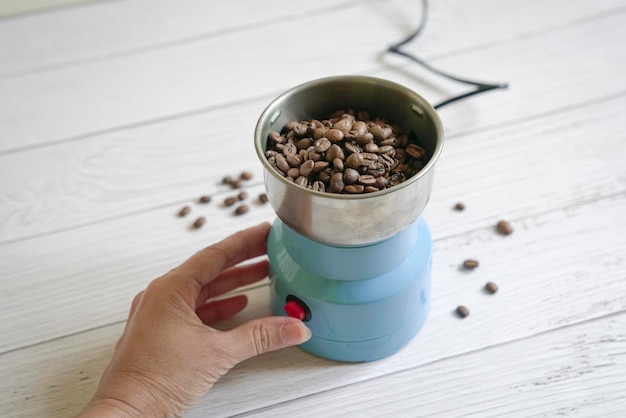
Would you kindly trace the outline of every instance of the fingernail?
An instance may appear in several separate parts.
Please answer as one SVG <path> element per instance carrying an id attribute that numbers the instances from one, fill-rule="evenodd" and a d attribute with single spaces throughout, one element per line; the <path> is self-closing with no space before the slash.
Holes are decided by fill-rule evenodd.
<path id="1" fill-rule="evenodd" d="M 291 345 L 295 345 L 303 343 L 311 338 L 312 334 L 309 328 L 300 322 L 296 322 L 283 325 L 281 329 L 281 337 L 284 344 Z"/>

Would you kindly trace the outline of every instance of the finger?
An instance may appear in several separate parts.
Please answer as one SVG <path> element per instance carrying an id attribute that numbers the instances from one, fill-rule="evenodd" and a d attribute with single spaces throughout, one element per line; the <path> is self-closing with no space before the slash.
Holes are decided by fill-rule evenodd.
<path id="1" fill-rule="evenodd" d="M 199 290 L 217 277 L 225 269 L 233 266 L 243 261 L 266 253 L 266 242 L 270 227 L 269 223 L 265 222 L 257 226 L 240 231 L 215 244 L 208 247 L 200 251 L 184 262 L 180 267 L 175 270 L 175 276 L 186 281 L 191 280 L 196 282 Z"/>
<path id="2" fill-rule="evenodd" d="M 267 277 L 269 268 L 269 263 L 266 259 L 261 261 L 243 266 L 233 267 L 223 272 L 215 279 L 207 285 L 203 287 L 197 299 L 196 306 L 202 305 L 210 298 L 224 294 L 240 287 L 254 283 Z"/>
<path id="3" fill-rule="evenodd" d="M 224 332 L 224 338 L 230 339 L 227 342 L 231 348 L 230 353 L 235 364 L 260 354 L 286 347 L 300 344 L 308 340 L 311 336 L 311 331 L 300 321 L 294 318 L 293 317 L 269 317 L 252 320 L 229 331 Z"/>
<path id="4" fill-rule="evenodd" d="M 210 302 L 199 307 L 196 311 L 197 314 L 204 324 L 210 325 L 219 320 L 227 319 L 243 310 L 247 304 L 248 300 L 245 295 L 238 295 L 230 298 Z"/>

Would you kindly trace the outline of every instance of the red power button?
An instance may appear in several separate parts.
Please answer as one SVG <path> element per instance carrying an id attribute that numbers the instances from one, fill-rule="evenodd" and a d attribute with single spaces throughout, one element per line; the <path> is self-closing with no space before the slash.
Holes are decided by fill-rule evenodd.
<path id="1" fill-rule="evenodd" d="M 304 322 L 311 320 L 311 312 L 309 308 L 305 302 L 293 295 L 288 294 L 285 299 L 284 312 L 289 316 L 300 320 Z"/>
<path id="2" fill-rule="evenodd" d="M 296 318 L 300 320 L 304 320 L 306 316 L 306 312 L 304 308 L 297 302 L 293 300 L 289 300 L 284 306 L 284 310 L 287 315 L 291 317 Z"/>

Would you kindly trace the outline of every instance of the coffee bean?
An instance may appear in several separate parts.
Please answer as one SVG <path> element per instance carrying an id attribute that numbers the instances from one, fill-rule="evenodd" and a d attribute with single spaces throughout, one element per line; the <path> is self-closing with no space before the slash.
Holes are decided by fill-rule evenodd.
<path id="1" fill-rule="evenodd" d="M 461 305 L 457 307 L 456 310 L 457 315 L 461 318 L 465 318 L 465 317 L 469 316 L 470 313 L 468 308 L 462 305 Z"/>
<path id="2" fill-rule="evenodd" d="M 226 199 L 225 197 L 224 204 L 226 206 L 231 206 L 235 204 L 235 203 L 240 200 L 236 197 L 227 197 Z"/>
<path id="3" fill-rule="evenodd" d="M 193 224 L 193 227 L 197 229 L 202 227 L 204 225 L 205 221 L 205 217 L 204 217 L 200 216 L 202 217 L 197 218 Z"/>
<path id="4" fill-rule="evenodd" d="M 344 170 L 344 164 L 343 160 L 339 158 L 336 158 L 332 160 L 333 168 L 338 172 L 343 172 Z"/>
<path id="5" fill-rule="evenodd" d="M 336 173 L 331 177 L 330 182 L 331 190 L 335 193 L 341 193 L 344 189 L 345 185 L 343 180 L 343 176 L 345 176 L 341 173 Z"/>
<path id="6" fill-rule="evenodd" d="M 309 176 L 312 172 L 315 166 L 315 162 L 312 160 L 308 160 L 300 166 L 299 172 L 301 176 Z"/>
<path id="7" fill-rule="evenodd" d="M 276 155 L 276 167 L 285 174 L 287 173 L 290 167 L 286 159 L 283 154 L 280 154 Z"/>
<path id="8" fill-rule="evenodd" d="M 302 176 L 298 176 L 293 182 L 303 187 L 307 187 L 309 183 L 307 178 L 308 177 L 300 175 Z"/>
<path id="9" fill-rule="evenodd" d="M 311 186 L 312 190 L 314 191 L 321 192 L 325 192 L 325 184 L 321 181 L 315 181 Z"/>
<path id="10" fill-rule="evenodd" d="M 253 176 L 254 175 L 250 172 L 248 171 L 244 171 L 240 174 L 240 178 L 243 180 L 250 180 Z"/>
<path id="11" fill-rule="evenodd" d="M 286 155 L 286 160 L 288 164 L 292 167 L 299 167 L 302 163 L 302 159 L 299 154 L 291 154 L 291 153 Z"/>
<path id="12" fill-rule="evenodd" d="M 466 259 L 463 263 L 463 267 L 467 269 L 474 269 L 478 267 L 479 266 L 479 262 L 476 260 L 470 259 Z"/>
<path id="13" fill-rule="evenodd" d="M 237 207 L 234 213 L 238 216 L 245 214 L 247 211 L 248 213 L 249 207 L 246 205 L 244 204 Z"/>
<path id="14" fill-rule="evenodd" d="M 345 184 L 352 184 L 357 182 L 360 176 L 359 172 L 356 170 L 351 168 L 347 168 L 344 173 L 343 180 Z"/>
<path id="15" fill-rule="evenodd" d="M 351 184 L 353 185 L 346 185 L 344 188 L 345 191 L 350 194 L 358 194 L 363 193 L 365 189 L 363 185 Z"/>
<path id="16" fill-rule="evenodd" d="M 497 292 L 498 291 L 498 287 L 495 283 L 491 282 L 487 282 L 485 286 L 485 288 L 489 293 L 493 294 Z"/>
<path id="17" fill-rule="evenodd" d="M 229 185 L 235 181 L 231 176 L 226 176 L 222 179 L 222 183 L 225 184 Z"/>
<path id="18" fill-rule="evenodd" d="M 316 174 L 321 172 L 325 170 L 330 166 L 329 162 L 325 161 L 316 161 L 312 170 L 312 173 Z"/>
<path id="19" fill-rule="evenodd" d="M 287 172 L 287 176 L 290 177 L 295 178 L 299 176 L 300 174 L 300 169 L 295 167 L 291 167 Z"/>
<path id="20" fill-rule="evenodd" d="M 183 206 L 178 213 L 178 216 L 183 217 L 187 215 L 191 210 L 192 209 L 188 206 Z"/>
<path id="21" fill-rule="evenodd" d="M 241 187 L 241 182 L 238 178 L 237 180 L 235 180 L 230 183 L 230 187 L 233 189 L 236 189 Z"/>
<path id="22" fill-rule="evenodd" d="M 259 202 L 263 204 L 267 203 L 269 201 L 268 197 L 266 193 L 260 193 L 258 197 Z"/>
<path id="23" fill-rule="evenodd" d="M 344 134 L 342 130 L 332 128 L 327 131 L 326 131 L 324 136 L 333 143 L 337 143 L 343 140 L 344 138 Z"/>
<path id="24" fill-rule="evenodd" d="M 365 186 L 372 185 L 376 184 L 376 179 L 374 176 L 370 175 L 360 175 L 359 179 L 358 180 L 359 183 Z"/>
<path id="25" fill-rule="evenodd" d="M 411 157 L 416 158 L 422 158 L 426 153 L 426 151 L 421 147 L 415 144 L 409 144 L 405 149 L 406 153 L 410 155 Z"/>
<path id="26" fill-rule="evenodd" d="M 316 151 L 320 152 L 325 152 L 329 149 L 332 144 L 330 140 L 329 139 L 324 137 L 319 139 L 315 141 L 315 147 Z"/>
<path id="27" fill-rule="evenodd" d="M 504 220 L 502 220 L 497 223 L 496 228 L 499 233 L 503 235 L 509 235 L 513 233 L 513 229 L 510 223 Z"/>
<path id="28" fill-rule="evenodd" d="M 463 202 L 459 202 L 455 204 L 454 209 L 458 211 L 463 211 L 465 208 L 465 204 L 461 203 Z"/>
<path id="29" fill-rule="evenodd" d="M 205 195 L 203 196 L 202 196 L 198 199 L 200 203 L 209 203 L 211 200 L 211 196 Z"/>
<path id="30" fill-rule="evenodd" d="M 328 161 L 332 161 L 337 158 L 344 160 L 345 158 L 345 154 L 342 148 L 337 145 L 338 144 L 333 144 L 328 150 L 326 153 L 326 160 Z"/>
<path id="31" fill-rule="evenodd" d="M 346 134 L 352 130 L 353 122 L 347 118 L 343 118 L 337 122 L 333 125 L 333 129 L 337 129 L 341 131 L 345 134 Z"/>
<path id="32" fill-rule="evenodd" d="M 247 193 L 242 191 L 237 195 L 237 199 L 240 201 L 245 200 L 248 196 L 248 194 Z"/>

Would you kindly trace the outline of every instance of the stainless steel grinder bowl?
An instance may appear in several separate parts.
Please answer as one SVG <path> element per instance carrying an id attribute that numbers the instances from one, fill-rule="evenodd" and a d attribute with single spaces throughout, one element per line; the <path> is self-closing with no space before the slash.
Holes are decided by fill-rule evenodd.
<path id="1" fill-rule="evenodd" d="M 440 154 L 443 142 L 443 129 L 439 116 L 431 105 L 422 97 L 404 86 L 387 80 L 365 76 L 336 76 L 311 81 L 292 88 L 272 101 L 262 113 L 257 123 L 254 136 L 256 152 L 264 168 L 264 180 L 268 198 L 278 217 L 289 227 L 308 238 L 325 244 L 337 246 L 360 246 L 381 241 L 406 228 L 420 216 L 429 198 L 432 185 L 434 165 Z M 287 123 L 293 120 L 327 119 L 329 115 L 340 109 L 366 111 L 373 117 L 385 118 L 391 123 L 403 126 L 417 134 L 418 144 L 425 149 L 429 157 L 427 164 L 415 175 L 395 186 L 376 192 L 357 195 L 337 194 L 313 191 L 289 181 L 270 165 L 265 155 L 268 134 L 272 131 L 280 132 Z"/>

